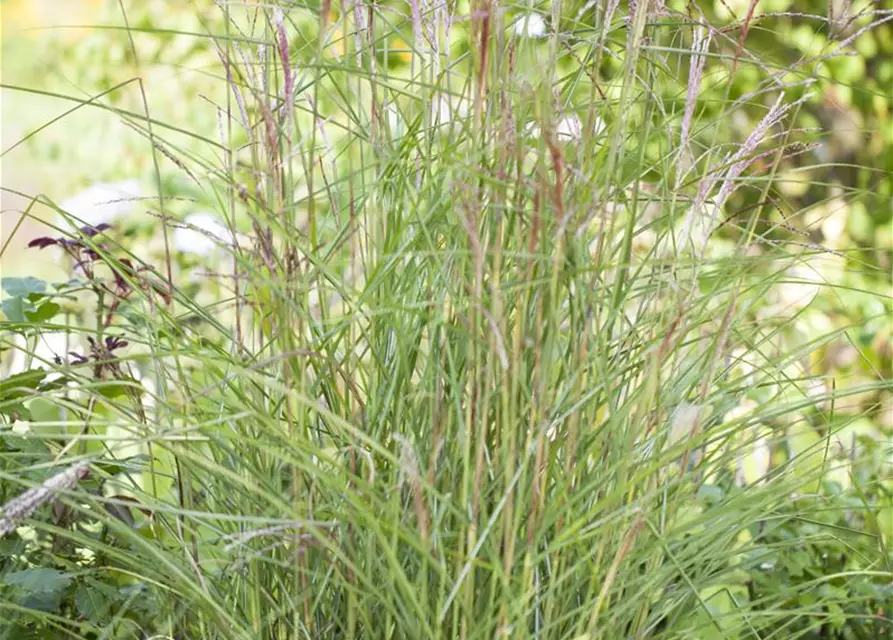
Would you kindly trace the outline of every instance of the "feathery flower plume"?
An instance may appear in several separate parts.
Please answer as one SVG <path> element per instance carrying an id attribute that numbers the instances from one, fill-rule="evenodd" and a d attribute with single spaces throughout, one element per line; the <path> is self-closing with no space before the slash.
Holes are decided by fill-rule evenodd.
<path id="1" fill-rule="evenodd" d="M 707 59 L 705 54 L 709 49 L 711 33 L 700 27 L 695 33 L 693 43 L 686 100 L 680 135 L 680 141 L 682 169 L 679 173 L 680 177 L 689 169 L 692 163 L 692 156 L 689 139 L 691 122 L 693 117 L 703 72 Z"/>
<path id="2" fill-rule="evenodd" d="M 698 194 L 690 209 L 682 228 L 682 239 L 686 242 L 691 242 L 699 252 L 703 252 L 710 237 L 717 226 L 722 208 L 727 200 L 737 187 L 737 181 L 747 167 L 761 156 L 753 156 L 754 152 L 761 143 L 770 138 L 769 133 L 770 129 L 777 124 L 796 106 L 809 99 L 812 94 L 807 93 L 796 101 L 783 105 L 783 94 L 778 97 L 775 103 L 757 125 L 741 146 L 734 153 L 728 154 L 716 165 L 707 172 L 708 178 L 701 182 Z M 721 185 L 713 201 L 711 213 L 707 215 L 704 209 L 708 194 L 712 192 L 717 183 Z M 720 174 L 719 167 L 727 167 L 724 173 Z"/>
<path id="3" fill-rule="evenodd" d="M 10 501 L 3 506 L 0 518 L 0 537 L 7 535 L 12 532 L 28 517 L 36 510 L 53 499 L 60 492 L 70 489 L 88 474 L 89 462 L 82 461 L 47 479 L 41 485 L 28 490 Z"/>

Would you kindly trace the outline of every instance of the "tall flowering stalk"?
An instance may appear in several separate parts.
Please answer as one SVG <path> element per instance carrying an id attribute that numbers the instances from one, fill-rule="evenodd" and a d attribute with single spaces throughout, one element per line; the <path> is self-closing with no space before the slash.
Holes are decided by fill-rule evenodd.
<path id="1" fill-rule="evenodd" d="M 681 236 L 684 242 L 690 242 L 698 253 L 702 254 L 711 235 L 717 228 L 723 206 L 738 186 L 738 180 L 746 169 L 759 158 L 775 152 L 774 148 L 761 154 L 754 154 L 761 143 L 771 138 L 770 131 L 776 124 L 780 123 L 792 109 L 810 98 L 810 93 L 793 102 L 783 105 L 784 95 L 782 94 L 739 148 L 733 153 L 726 154 L 721 161 L 710 168 L 705 179 L 700 183 L 698 193 L 683 224 Z M 706 201 L 709 194 L 713 191 L 718 183 L 719 188 L 715 197 L 709 215 L 706 210 Z"/>
<path id="2" fill-rule="evenodd" d="M 704 68 L 707 60 L 706 54 L 709 49 L 712 34 L 700 27 L 695 33 L 692 51 L 685 107 L 680 132 L 680 170 L 678 174 L 677 182 L 681 181 L 682 177 L 690 168 L 693 162 L 693 158 L 690 145 L 690 130 L 699 91 Z"/>

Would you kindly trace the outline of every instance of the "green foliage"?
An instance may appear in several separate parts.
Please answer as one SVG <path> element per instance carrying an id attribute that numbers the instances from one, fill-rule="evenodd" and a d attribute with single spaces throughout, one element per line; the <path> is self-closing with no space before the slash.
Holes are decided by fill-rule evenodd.
<path id="1" fill-rule="evenodd" d="M 52 285 L 34 276 L 3 279 L 3 347 L 25 363 L 0 383 L 0 614 L 4 637 L 308 637 L 875 638 L 893 630 L 893 470 L 889 465 L 893 383 L 888 202 L 893 194 L 889 96 L 891 23 L 854 5 L 848 25 L 815 2 L 772 1 L 747 20 L 748 2 L 640 4 L 652 13 L 606 12 L 612 3 L 514 6 L 489 14 L 481 4 L 449 3 L 450 37 L 429 3 L 337 6 L 177 4 L 109 2 L 79 45 L 59 37 L 21 64 L 11 89 L 23 94 L 47 92 L 79 110 L 26 136 L 37 160 L 94 170 L 90 181 L 139 176 L 154 195 L 139 204 L 151 214 L 31 240 L 27 257 L 62 254 L 68 281 Z M 516 33 L 514 23 L 534 9 L 542 12 L 544 35 Z M 218 227 L 201 228 L 193 213 L 214 210 Z M 66 346 L 45 351 L 54 331 L 64 333 Z M 841 42 L 859 55 L 836 55 Z M 45 196 L 34 205 L 58 211 Z"/>
<path id="2" fill-rule="evenodd" d="M 58 304 L 49 299 L 45 292 L 47 288 L 47 283 L 37 278 L 29 276 L 25 278 L 2 278 L 2 288 L 9 296 L 2 301 L 2 311 L 9 322 L 26 326 L 48 322 L 57 315 L 61 308 Z"/>

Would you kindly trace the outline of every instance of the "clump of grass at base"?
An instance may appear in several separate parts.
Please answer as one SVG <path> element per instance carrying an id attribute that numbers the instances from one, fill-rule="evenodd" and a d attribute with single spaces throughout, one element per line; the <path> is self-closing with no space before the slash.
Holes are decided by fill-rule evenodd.
<path id="1" fill-rule="evenodd" d="M 78 387 L 40 387 L 41 400 L 69 410 L 67 422 L 30 423 L 46 450 L 19 448 L 2 479 L 23 487 L 47 482 L 48 470 L 89 461 L 91 475 L 59 498 L 68 520 L 26 519 L 5 584 L 21 592 L 37 557 L 47 562 L 53 546 L 70 551 L 52 574 L 74 593 L 69 607 L 56 614 L 20 598 L 2 609 L 15 629 L 42 628 L 80 637 L 135 633 L 208 638 L 364 637 L 749 638 L 780 634 L 811 638 L 824 629 L 882 630 L 891 560 L 870 499 L 841 525 L 821 514 L 842 507 L 822 488 L 841 462 L 832 455 L 833 430 L 822 407 L 844 401 L 851 390 L 812 394 L 801 360 L 834 335 L 806 344 L 785 332 L 801 310 L 781 306 L 772 325 L 759 316 L 797 264 L 827 252 L 818 245 L 779 241 L 763 229 L 760 214 L 774 196 L 774 175 L 782 159 L 800 152 L 797 117 L 809 83 L 784 84 L 768 72 L 759 92 L 699 113 L 697 95 L 703 55 L 730 55 L 697 25 L 666 18 L 643 2 L 630 16 L 608 6 L 586 22 L 556 7 L 547 45 L 512 33 L 507 15 L 480 7 L 448 45 L 441 30 L 450 11 L 413 3 L 404 16 L 358 3 L 350 13 L 321 14 L 316 41 L 297 35 L 317 14 L 287 7 L 223 8 L 226 31 L 207 38 L 222 59 L 221 152 L 215 165 L 143 124 L 148 139 L 164 147 L 159 172 L 190 171 L 229 227 L 250 230 L 215 272 L 220 304 L 199 306 L 174 279 L 171 303 L 146 290 L 128 308 L 143 312 L 139 328 L 123 312 L 117 329 L 141 348 L 119 362 L 141 370 L 144 390 L 103 396 L 88 373 L 71 377 Z M 785 528 L 804 520 L 819 522 L 812 541 L 832 536 L 856 556 L 875 558 L 853 570 L 847 563 L 774 590 L 761 579 L 805 545 Z M 567 34 L 594 68 L 616 65 L 604 86 L 593 82 L 585 66 L 561 67 Z M 736 110 L 764 103 L 758 123 L 737 140 L 728 131 Z M 399 32 L 412 34 L 409 61 L 396 67 L 384 44 Z M 742 469 L 763 448 L 775 458 L 754 477 Z M 95 247 L 114 268 L 129 247 Z M 787 442 L 806 427 L 819 436 L 796 449 Z M 171 254 L 153 273 L 162 279 L 179 268 Z M 342 55 L 332 55 L 328 38 L 338 30 Z M 735 216 L 736 196 L 758 203 Z M 867 388 L 890 388 L 881 378 Z"/>

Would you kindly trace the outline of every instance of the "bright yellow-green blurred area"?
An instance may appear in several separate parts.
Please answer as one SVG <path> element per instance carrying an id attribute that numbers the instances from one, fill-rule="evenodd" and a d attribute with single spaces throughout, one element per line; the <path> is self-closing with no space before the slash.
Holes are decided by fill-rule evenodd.
<path id="1" fill-rule="evenodd" d="M 52 198 L 63 198 L 80 176 L 82 170 L 41 160 L 34 152 L 34 145 L 22 139 L 71 107 L 55 99 L 3 88 L 0 94 L 2 105 L 2 131 L 0 137 L 4 154 L 0 163 L 2 182 L 0 229 L 3 244 L 8 244 L 0 262 L 3 277 L 36 272 L 52 272 L 51 266 L 33 256 L 23 259 L 24 243 L 33 236 L 46 232 L 44 227 L 30 218 L 21 219 L 31 203 L 30 197 L 43 192 Z M 54 43 L 75 47 L 89 34 L 86 29 L 60 28 L 61 25 L 89 24 L 95 21 L 106 2 L 101 0 L 7 0 L 0 5 L 2 24 L 2 68 L 0 74 L 5 85 L 22 85 L 34 88 L 48 88 L 46 78 L 41 76 L 41 55 Z M 52 139 L 53 143 L 60 146 L 77 144 L 63 123 L 37 134 Z M 33 207 L 32 212 L 42 217 L 53 216 L 44 207 Z"/>
<path id="2" fill-rule="evenodd" d="M 129 34 L 124 28 L 124 18 L 118 0 L 8 0 L 2 3 L 2 83 L 11 88 L 2 88 L 2 218 L 0 224 L 5 249 L 0 264 L 4 277 L 28 274 L 49 277 L 63 276 L 45 256 L 23 252 L 25 244 L 35 236 L 55 233 L 38 220 L 56 221 L 55 211 L 37 204 L 23 221 L 21 213 L 31 206 L 33 197 L 40 194 L 58 204 L 92 184 L 131 180 L 148 186 L 153 180 L 153 155 L 146 136 L 127 125 L 119 114 L 84 103 L 91 100 L 133 113 L 138 124 L 146 110 L 160 121 L 175 123 L 190 131 L 213 135 L 216 124 L 214 107 L 197 99 L 198 94 L 209 96 L 226 87 L 203 71 L 216 61 L 208 56 L 210 48 L 204 47 L 205 58 L 194 54 L 196 35 L 159 36 L 153 29 L 181 29 L 202 35 L 201 12 L 214 9 L 211 2 L 172 3 L 167 0 L 124 2 L 128 24 L 136 30 Z M 148 104 L 144 104 L 140 78 L 144 85 Z"/>

